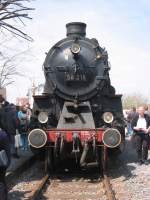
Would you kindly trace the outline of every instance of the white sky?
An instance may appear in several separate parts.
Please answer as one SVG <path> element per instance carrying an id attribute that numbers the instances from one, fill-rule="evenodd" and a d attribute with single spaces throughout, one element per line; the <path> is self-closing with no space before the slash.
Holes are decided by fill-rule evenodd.
<path id="1" fill-rule="evenodd" d="M 111 68 L 110 75 L 112 84 L 118 93 L 140 93 L 150 97 L 150 86 L 149 82 L 150 70 L 150 6 L 150 0 L 128 0 L 124 1 L 118 0 L 73 0 L 36 0 L 29 4 L 36 9 L 29 15 L 34 19 L 30 21 L 25 21 L 27 26 L 23 29 L 34 38 L 34 42 L 30 44 L 29 43 L 11 42 L 11 49 L 19 51 L 20 49 L 25 50 L 28 46 L 30 49 L 29 53 L 21 61 L 19 65 L 19 70 L 29 78 L 17 77 L 14 85 L 7 88 L 7 96 L 9 101 L 14 102 L 16 97 L 21 96 L 26 96 L 27 92 L 27 88 L 31 86 L 32 79 L 37 83 L 44 82 L 42 67 L 45 57 L 45 53 L 58 41 L 66 37 L 66 23 L 76 21 L 86 22 L 87 26 L 87 37 L 92 38 L 94 37 L 98 39 L 99 43 L 102 47 L 105 47 L 108 52 Z"/>

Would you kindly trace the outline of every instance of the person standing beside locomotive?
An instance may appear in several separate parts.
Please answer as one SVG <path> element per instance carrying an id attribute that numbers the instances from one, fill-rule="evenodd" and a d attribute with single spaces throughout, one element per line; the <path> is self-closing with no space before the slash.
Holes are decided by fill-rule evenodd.
<path id="1" fill-rule="evenodd" d="M 136 109 L 137 108 L 133 107 L 132 108 L 129 112 L 127 116 L 127 135 L 130 136 L 132 135 L 133 131 L 132 126 L 131 128 L 131 123 L 133 119 L 136 115 L 137 114 Z"/>
<path id="2" fill-rule="evenodd" d="M 147 105 L 143 108 L 145 108 L 145 114 L 147 114 L 150 118 L 150 112 Z"/>
<path id="3" fill-rule="evenodd" d="M 30 108 L 30 104 L 28 103 L 24 106 L 26 107 L 26 111 L 29 123 L 30 123 L 30 119 L 32 114 L 32 109 Z"/>
<path id="4" fill-rule="evenodd" d="M 10 132 L 12 136 L 10 137 L 12 138 L 11 151 L 14 158 L 19 158 L 18 151 L 18 149 L 16 145 L 16 135 L 18 128 L 19 124 L 19 120 L 17 114 L 16 106 L 14 104 L 10 104 L 10 106 L 8 116 L 8 132 Z M 10 124 L 11 121 L 11 126 Z"/>
<path id="5" fill-rule="evenodd" d="M 18 112 L 19 126 L 19 130 L 18 128 L 20 135 L 21 133 L 21 141 L 23 150 L 28 150 L 28 146 L 27 133 L 28 128 L 29 124 L 29 120 L 26 107 L 24 106 L 22 106 L 20 111 Z"/>
<path id="6" fill-rule="evenodd" d="M 143 163 L 147 165 L 148 163 L 147 159 L 148 157 L 148 146 L 149 140 L 150 122 L 150 118 L 149 116 L 145 114 L 145 110 L 142 106 L 138 108 L 138 112 L 133 119 L 131 123 L 131 126 L 135 134 L 134 138 L 135 140 L 135 145 L 138 158 L 138 163 L 139 165 L 143 164 Z"/>
<path id="7" fill-rule="evenodd" d="M 3 121 L 2 116 L 1 114 L 0 116 L 0 200 L 7 200 L 7 187 L 5 179 L 6 170 L 8 167 L 10 163 L 11 156 L 10 151 L 10 141 L 8 136 L 4 130 L 3 131 L 2 119 Z"/>
<path id="8" fill-rule="evenodd" d="M 1 122 L 2 126 L 9 138 L 10 142 L 11 149 L 11 153 L 14 158 L 19 158 L 17 151 L 17 148 L 15 148 L 15 139 L 16 131 L 18 127 L 18 122 L 16 112 L 16 106 L 14 104 L 10 104 L 10 103 L 6 101 L 2 95 L 0 95 L 0 99 L 1 113 Z"/>

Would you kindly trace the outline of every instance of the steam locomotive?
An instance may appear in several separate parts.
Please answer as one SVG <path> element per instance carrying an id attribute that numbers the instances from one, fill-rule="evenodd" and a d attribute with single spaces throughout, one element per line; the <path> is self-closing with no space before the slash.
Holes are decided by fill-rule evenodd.
<path id="1" fill-rule="evenodd" d="M 121 152 L 125 136 L 123 114 L 122 110 L 121 95 L 115 94 L 115 90 L 110 81 L 109 72 L 110 68 L 107 51 L 99 45 L 98 41 L 94 38 L 90 39 L 86 37 L 86 24 L 79 22 L 74 22 L 66 24 L 67 32 L 67 37 L 61 40 L 53 46 L 47 54 L 46 57 L 43 68 L 45 77 L 45 84 L 43 94 L 34 96 L 34 102 L 31 123 L 32 128 L 28 136 L 29 143 L 32 149 L 39 152 L 44 149 L 46 157 L 45 159 L 46 165 L 48 170 L 52 170 L 59 165 L 60 161 L 69 159 L 73 159 L 77 165 L 83 168 L 98 165 L 106 167 L 107 157 L 112 155 L 115 152 Z"/>

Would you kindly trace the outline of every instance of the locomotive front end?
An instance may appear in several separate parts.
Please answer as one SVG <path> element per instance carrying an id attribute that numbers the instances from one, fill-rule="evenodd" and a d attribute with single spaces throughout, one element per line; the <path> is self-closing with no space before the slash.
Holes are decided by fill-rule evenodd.
<path id="1" fill-rule="evenodd" d="M 29 141 L 31 147 L 37 150 L 45 149 L 45 152 L 47 167 L 50 170 L 60 166 L 59 164 L 62 160 L 72 158 L 82 167 L 87 167 L 98 165 L 105 166 L 104 162 L 106 162 L 107 152 L 111 156 L 115 150 L 120 150 L 121 145 L 124 140 L 124 123 L 122 110 L 121 95 L 116 95 L 115 90 L 111 83 L 109 75 L 110 66 L 108 60 L 108 55 L 106 50 L 99 45 L 98 41 L 94 38 L 90 39 L 86 37 L 86 23 L 74 22 L 66 24 L 67 32 L 67 37 L 56 43 L 48 52 L 44 64 L 45 84 L 43 94 L 34 96 L 34 102 L 32 120 L 32 127 L 28 137 Z"/>

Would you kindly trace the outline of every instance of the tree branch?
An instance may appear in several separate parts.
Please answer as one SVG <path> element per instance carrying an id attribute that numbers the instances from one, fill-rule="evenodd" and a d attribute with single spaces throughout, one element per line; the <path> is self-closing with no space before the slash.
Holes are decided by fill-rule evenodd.
<path id="1" fill-rule="evenodd" d="M 32 0 L 2 0 L 4 1 L 0 1 L 1 2 L 0 5 L 0 28 L 3 28 L 8 31 L 15 35 L 20 37 L 29 41 L 33 41 L 31 37 L 30 37 L 21 30 L 13 26 L 6 22 L 7 20 L 14 19 L 18 19 L 24 25 L 25 25 L 22 19 L 31 19 L 33 18 L 29 17 L 27 12 L 35 9 L 29 7 L 23 6 L 24 1 L 25 2 L 29 2 Z"/>
<path id="2" fill-rule="evenodd" d="M 0 26 L 12 33 L 20 37 L 29 41 L 33 41 L 33 39 L 25 33 L 23 32 L 19 29 L 18 29 L 11 25 L 7 23 L 2 24 L 0 21 Z"/>

